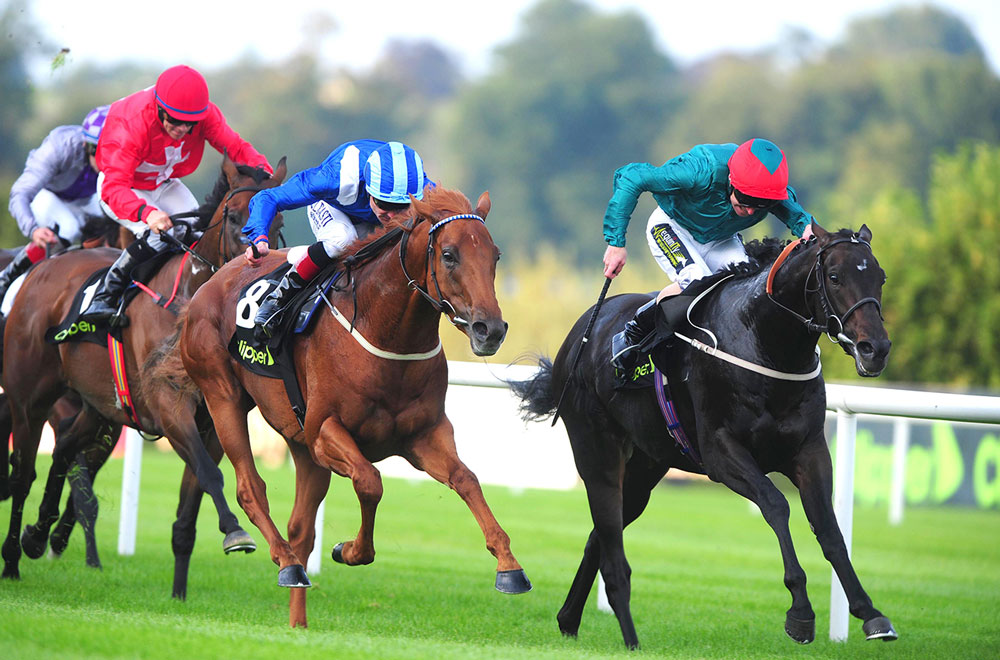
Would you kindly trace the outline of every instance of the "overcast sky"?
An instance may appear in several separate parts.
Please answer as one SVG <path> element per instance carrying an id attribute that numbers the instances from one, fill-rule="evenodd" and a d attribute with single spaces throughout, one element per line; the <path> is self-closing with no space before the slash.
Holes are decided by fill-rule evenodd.
<path id="1" fill-rule="evenodd" d="M 429 38 L 459 56 L 467 73 L 474 75 L 487 70 L 490 50 L 516 35 L 520 15 L 538 0 L 433 0 L 415 1 L 247 0 L 170 0 L 164 4 L 130 0 L 28 0 L 33 18 L 57 48 L 70 48 L 68 63 L 138 61 L 167 65 L 185 63 L 211 70 L 252 51 L 265 60 L 279 60 L 307 48 L 319 48 L 324 64 L 365 70 L 389 38 Z M 851 18 L 883 12 L 894 6 L 927 4 L 905 0 L 839 0 L 824 2 L 796 0 L 759 0 L 752 2 L 709 0 L 589 0 L 590 4 L 606 12 L 634 8 L 648 20 L 664 52 L 684 64 L 722 50 L 749 51 L 777 42 L 785 26 L 803 27 L 826 42 L 838 38 Z M 995 72 L 1000 68 L 1000 0 L 942 0 L 931 4 L 952 11 L 967 21 L 984 48 Z M 51 76 L 47 68 L 35 75 Z"/>

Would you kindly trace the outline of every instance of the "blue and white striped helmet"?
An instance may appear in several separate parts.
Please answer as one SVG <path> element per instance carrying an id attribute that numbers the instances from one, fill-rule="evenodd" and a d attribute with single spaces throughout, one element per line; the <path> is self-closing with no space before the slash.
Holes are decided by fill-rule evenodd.
<path id="1" fill-rule="evenodd" d="M 87 115 L 82 123 L 84 140 L 92 144 L 97 144 L 99 137 L 107 116 L 110 105 L 104 105 L 91 110 Z"/>
<path id="2" fill-rule="evenodd" d="M 426 181 L 421 158 L 413 149 L 396 141 L 384 144 L 371 153 L 364 166 L 364 177 L 368 194 L 376 199 L 395 204 L 409 204 L 409 194 L 421 200 Z"/>

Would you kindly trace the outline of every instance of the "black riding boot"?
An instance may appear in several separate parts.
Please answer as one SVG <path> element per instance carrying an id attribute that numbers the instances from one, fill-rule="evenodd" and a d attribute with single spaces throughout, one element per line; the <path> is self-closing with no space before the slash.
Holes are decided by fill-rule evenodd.
<path id="1" fill-rule="evenodd" d="M 254 336 L 259 342 L 264 343 L 271 337 L 280 321 L 282 309 L 294 295 L 300 291 L 308 282 L 297 273 L 294 267 L 286 273 L 277 286 L 262 302 L 255 316 Z"/>
<path id="2" fill-rule="evenodd" d="M 145 260 L 155 252 L 141 237 L 131 244 L 118 258 L 108 271 L 102 283 L 87 309 L 81 315 L 81 320 L 94 322 L 106 319 L 113 325 L 121 321 L 119 317 L 119 309 L 121 296 L 131 279 L 131 275 L 137 265 Z"/>
<path id="3" fill-rule="evenodd" d="M 0 274 L 0 301 L 2 301 L 11 283 L 18 277 L 29 269 L 33 263 L 27 254 L 28 246 L 21 250 Z"/>
<path id="4" fill-rule="evenodd" d="M 613 336 L 612 343 L 612 358 L 611 362 L 614 367 L 624 370 L 628 358 L 634 353 L 633 349 L 655 330 L 655 316 L 657 305 L 655 298 L 638 308 L 632 319 L 626 323 L 624 330 Z"/>

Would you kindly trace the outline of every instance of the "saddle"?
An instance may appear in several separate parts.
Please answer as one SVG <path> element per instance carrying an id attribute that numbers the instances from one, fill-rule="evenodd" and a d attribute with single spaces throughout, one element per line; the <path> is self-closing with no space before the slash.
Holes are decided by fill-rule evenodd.
<path id="1" fill-rule="evenodd" d="M 51 327 L 46 331 L 45 341 L 54 344 L 70 341 L 87 341 L 105 346 L 110 333 L 120 340 L 120 328 L 113 331 L 106 319 L 96 322 L 80 320 L 80 316 L 89 304 L 91 298 L 103 281 L 110 266 L 92 273 L 78 290 L 66 315 L 59 325 Z M 145 283 L 155 275 L 167 260 L 176 252 L 168 250 L 137 266 L 132 275 L 133 282 Z M 125 289 L 121 306 L 123 310 L 141 292 L 140 288 L 133 283 Z M 160 299 L 157 303 L 176 314 L 176 306 L 170 301 Z"/>
<path id="2" fill-rule="evenodd" d="M 236 307 L 236 320 L 235 329 L 228 346 L 229 353 L 240 365 L 254 373 L 265 377 L 283 380 L 293 409 L 301 425 L 304 421 L 305 404 L 296 380 L 292 355 L 292 336 L 306 333 L 311 329 L 316 310 L 325 303 L 325 295 L 337 283 L 344 272 L 332 264 L 319 273 L 316 278 L 290 299 L 282 309 L 281 319 L 272 336 L 263 344 L 254 337 L 254 320 L 259 303 L 276 287 L 284 275 L 292 265 L 286 262 L 276 269 L 252 281 L 242 289 Z"/>
<path id="3" fill-rule="evenodd" d="M 680 293 L 663 299 L 657 306 L 655 317 L 654 330 L 641 341 L 634 350 L 623 356 L 623 370 L 615 369 L 615 389 L 640 389 L 654 386 L 653 371 L 658 363 L 665 366 L 668 362 L 674 342 L 674 332 L 690 326 L 687 317 L 687 311 L 698 296 L 726 277 L 728 273 L 719 273 L 695 281 Z"/>

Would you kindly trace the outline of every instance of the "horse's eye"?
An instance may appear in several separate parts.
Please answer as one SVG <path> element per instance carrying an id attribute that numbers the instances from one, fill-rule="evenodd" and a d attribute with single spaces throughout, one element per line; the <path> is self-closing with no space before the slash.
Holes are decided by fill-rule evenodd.
<path id="1" fill-rule="evenodd" d="M 829 275 L 829 280 L 834 284 L 839 284 L 839 277 L 837 273 L 833 272 L 832 271 Z"/>
<path id="2" fill-rule="evenodd" d="M 442 251 L 441 258 L 443 264 L 447 267 L 452 268 L 458 265 L 458 259 L 456 254 L 450 249 L 446 249 Z"/>

